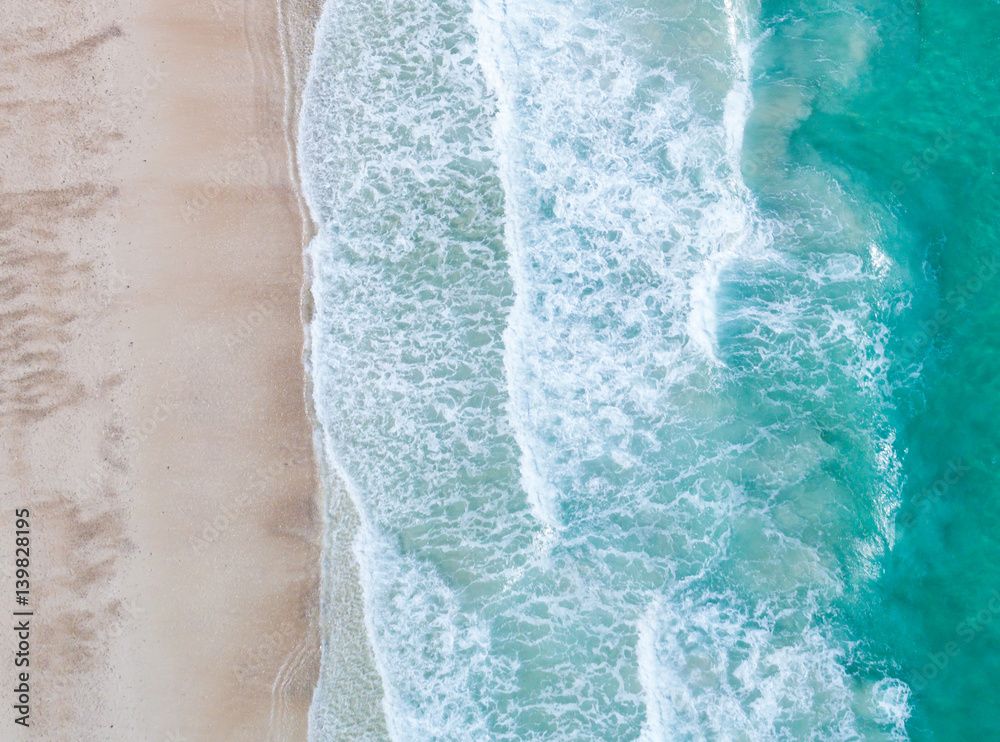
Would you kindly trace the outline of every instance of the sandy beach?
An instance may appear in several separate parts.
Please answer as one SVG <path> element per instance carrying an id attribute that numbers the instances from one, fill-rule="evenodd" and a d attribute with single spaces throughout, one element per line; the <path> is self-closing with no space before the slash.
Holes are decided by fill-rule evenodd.
<path id="1" fill-rule="evenodd" d="M 319 663 L 320 495 L 303 365 L 303 247 L 312 232 L 297 189 L 292 134 L 319 2 L 208 0 L 186 4 L 155 0 L 23 4 L 3 1 L 0 139 L 2 158 L 0 217 L 0 501 L 4 518 L 0 552 L 4 610 L 13 610 L 15 509 L 30 509 L 32 615 L 30 730 L 15 728 L 11 739 L 192 741 L 303 740 Z M 15 682 L 14 668 L 6 661 L 0 679 L 5 689 Z"/>

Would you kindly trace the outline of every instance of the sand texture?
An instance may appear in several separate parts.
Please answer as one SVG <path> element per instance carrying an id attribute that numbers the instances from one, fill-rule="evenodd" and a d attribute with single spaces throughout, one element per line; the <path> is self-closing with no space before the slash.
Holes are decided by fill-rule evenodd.
<path id="1" fill-rule="evenodd" d="M 0 718 L 12 739 L 177 742 L 306 739 L 307 715 L 319 664 L 320 500 L 303 367 L 303 246 L 311 232 L 297 189 L 291 136 L 318 4 L 255 0 L 0 2 L 0 154 L 0 612 L 14 611 L 14 509 L 31 510 L 31 725 L 27 734 Z M 11 689 L 14 668 L 5 660 L 0 681 Z M 7 631 L 0 642 L 5 657 L 15 638 Z"/>

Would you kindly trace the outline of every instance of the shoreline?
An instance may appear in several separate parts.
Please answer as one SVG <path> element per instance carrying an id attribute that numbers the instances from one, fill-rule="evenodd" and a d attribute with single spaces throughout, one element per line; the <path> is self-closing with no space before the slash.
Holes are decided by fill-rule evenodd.
<path id="1" fill-rule="evenodd" d="M 221 498 L 193 506 L 184 521 L 207 522 L 220 534 L 189 558 L 162 565 L 158 584 L 173 585 L 208 564 L 208 574 L 199 575 L 202 600 L 217 603 L 200 615 L 171 609 L 176 595 L 152 602 L 148 613 L 166 618 L 160 627 L 147 626 L 140 635 L 164 633 L 173 653 L 188 650 L 182 637 L 191 632 L 207 641 L 202 655 L 186 659 L 145 696 L 162 718 L 155 726 L 198 739 L 306 740 L 309 710 L 318 667 L 318 602 L 321 523 L 318 514 L 320 492 L 314 447 L 308 381 L 303 363 L 306 345 L 303 295 L 307 288 L 303 252 L 311 227 L 299 193 L 290 118 L 295 116 L 300 91 L 289 87 L 295 51 L 284 46 L 293 30 L 284 25 L 279 2 L 262 2 L 249 6 L 225 5 L 185 20 L 183 10 L 162 2 L 158 8 L 163 29 L 176 45 L 177 61 L 195 74 L 168 107 L 187 119 L 174 121 L 174 134 L 192 136 L 181 148 L 196 146 L 205 191 L 219 172 L 224 173 L 218 194 L 188 223 L 187 238 L 218 250 L 217 264 L 209 268 L 204 250 L 195 249 L 209 285 L 230 284 L 223 296 L 212 296 L 201 310 L 211 318 L 221 309 L 232 336 L 236 328 L 251 326 L 251 334 L 219 348 L 218 339 L 193 343 L 198 362 L 229 379 L 204 379 L 205 393 L 218 395 L 200 420 L 209 426 L 208 441 L 217 444 L 219 417 L 234 446 L 187 485 L 195 498 L 199 482 L 221 482 Z M 183 460 L 203 455 L 203 440 L 185 447 L 183 424 L 156 443 L 151 469 L 165 464 L 164 448 L 174 445 Z M 192 128 L 205 126 L 205 103 L 218 100 L 224 109 L 202 146 Z M 151 541 L 162 533 L 156 517 L 147 527 Z M 206 84 L 206 70 L 219 65 L 216 85 Z M 230 456 L 246 462 L 220 473 Z M 173 200 L 191 193 L 191 177 L 185 183 Z M 187 397 L 194 417 L 200 394 Z M 188 290 L 188 301 L 200 301 L 199 290 Z M 198 690 L 189 688 L 192 675 L 201 679 Z M 228 41 L 226 54 L 220 54 L 220 35 Z M 216 356 L 205 364 L 206 344 Z M 156 172 L 170 172 L 166 160 Z M 202 159 L 217 162 L 206 168 Z M 154 664 L 158 651 L 145 664 Z"/>
<path id="2" fill-rule="evenodd" d="M 299 43 L 295 62 L 289 66 L 294 76 L 288 87 L 291 94 L 288 140 L 294 165 L 293 171 L 304 225 L 302 316 L 305 339 L 303 362 L 306 370 L 307 408 L 314 433 L 315 456 L 321 491 L 322 523 L 322 557 L 320 599 L 320 636 L 321 654 L 309 717 L 309 742 L 382 742 L 388 738 L 383 698 L 382 678 L 377 670 L 364 609 L 364 591 L 355 547 L 362 526 L 360 516 L 351 497 L 327 456 L 322 422 L 317 415 L 313 392 L 311 328 L 314 314 L 311 242 L 320 229 L 306 198 L 299 145 L 301 117 L 307 87 L 313 73 L 312 65 L 316 34 L 326 18 L 327 4 L 324 0 L 314 0 L 320 12 L 313 20 L 308 44 Z M 289 0 L 276 0 L 281 8 Z"/>
<path id="3" fill-rule="evenodd" d="M 37 536 L 37 659 L 31 736 L 48 740 L 304 740 L 319 667 L 323 495 L 308 375 L 310 291 L 306 247 L 315 230 L 298 181 L 296 125 L 320 2 L 205 0 L 182 8 L 163 0 L 123 0 L 25 16 L 10 3 L 9 16 L 21 19 L 3 35 L 5 106 L 15 114 L 2 133 L 7 158 L 3 174 L 1 312 L 14 320 L 0 345 L 6 381 L 19 393 L 1 398 L 3 511 L 30 505 Z"/>

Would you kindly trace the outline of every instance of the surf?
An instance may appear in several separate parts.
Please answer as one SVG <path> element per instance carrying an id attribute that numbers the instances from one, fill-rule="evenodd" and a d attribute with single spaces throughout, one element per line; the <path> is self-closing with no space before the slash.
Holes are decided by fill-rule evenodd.
<path id="1" fill-rule="evenodd" d="M 892 544 L 893 478 L 900 476 L 891 419 L 882 297 L 903 279 L 898 264 L 879 247 L 862 209 L 816 167 L 788 167 L 772 182 L 762 177 L 789 146 L 779 122 L 796 120 L 800 107 L 778 97 L 753 99 L 753 59 L 769 38 L 754 4 L 722 3 L 391 2 L 346 0 L 325 11 L 302 123 L 300 145 L 307 199 L 322 228 L 309 249 L 314 270 L 313 379 L 325 454 L 360 514 L 354 553 L 359 565 L 367 635 L 381 682 L 386 735 L 397 740 L 674 739 L 905 739 L 910 689 L 862 653 L 840 607 Z"/>

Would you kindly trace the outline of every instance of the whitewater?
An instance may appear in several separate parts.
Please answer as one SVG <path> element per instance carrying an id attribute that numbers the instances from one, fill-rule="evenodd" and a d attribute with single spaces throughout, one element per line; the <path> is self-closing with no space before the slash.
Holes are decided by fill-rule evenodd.
<path id="1" fill-rule="evenodd" d="M 835 172 L 791 157 L 791 134 L 809 112 L 808 80 L 755 90 L 754 69 L 779 41 L 751 0 L 329 0 L 321 18 L 299 134 L 304 192 L 320 231 L 309 246 L 314 306 L 310 359 L 322 445 L 330 476 L 347 492 L 360 519 L 352 545 L 363 591 L 364 631 L 379 678 L 382 720 L 366 732 L 344 728 L 331 713 L 334 668 L 326 665 L 313 708 L 314 739 L 481 742 L 488 740 L 905 740 L 913 689 L 861 635 L 849 609 L 869 588 L 894 543 L 903 473 L 891 401 L 899 386 L 888 338 L 916 278 L 884 243 L 885 226 Z M 821 58 L 838 60 L 823 85 L 848 86 L 865 68 L 873 31 L 857 13 L 833 25 Z"/>

